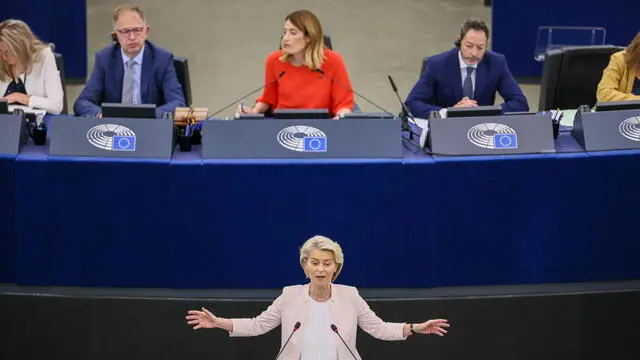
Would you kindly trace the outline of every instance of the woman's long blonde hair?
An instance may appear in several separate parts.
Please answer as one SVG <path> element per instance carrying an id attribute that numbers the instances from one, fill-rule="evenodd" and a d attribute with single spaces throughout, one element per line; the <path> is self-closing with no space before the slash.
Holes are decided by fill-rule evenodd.
<path id="1" fill-rule="evenodd" d="M 626 65 L 634 71 L 640 64 L 640 32 L 638 32 L 635 37 L 626 49 L 625 52 L 624 57 Z"/>
<path id="2" fill-rule="evenodd" d="M 309 37 L 310 41 L 303 50 L 305 55 L 305 65 L 314 70 L 320 69 L 324 60 L 324 50 L 325 46 L 324 41 L 324 36 L 322 27 L 317 17 L 311 12 L 307 10 L 299 10 L 291 13 L 285 17 L 285 22 L 289 21 L 305 35 Z M 292 55 L 285 53 L 279 59 L 284 62 L 289 61 Z"/>
<path id="3" fill-rule="evenodd" d="M 0 41 L 6 45 L 8 52 L 8 56 L 18 59 L 25 68 L 26 73 L 30 73 L 33 64 L 40 60 L 38 57 L 42 49 L 52 45 L 46 44 L 37 37 L 26 23 L 20 20 L 12 19 L 8 19 L 0 22 Z M 13 74 L 11 65 L 4 61 L 0 61 L 0 80 L 5 81 L 13 80 Z"/>

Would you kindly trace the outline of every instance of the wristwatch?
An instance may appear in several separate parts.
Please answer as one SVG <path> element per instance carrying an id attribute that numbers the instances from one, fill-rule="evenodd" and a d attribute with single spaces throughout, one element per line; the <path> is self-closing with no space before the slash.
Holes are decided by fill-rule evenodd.
<path id="1" fill-rule="evenodd" d="M 410 324 L 410 332 L 413 334 L 417 334 L 417 333 L 414 329 L 414 324 Z"/>

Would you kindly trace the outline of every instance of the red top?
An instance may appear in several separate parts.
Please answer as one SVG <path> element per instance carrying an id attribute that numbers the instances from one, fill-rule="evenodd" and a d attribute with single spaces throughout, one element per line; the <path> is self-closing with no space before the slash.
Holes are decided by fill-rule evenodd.
<path id="1" fill-rule="evenodd" d="M 276 51 L 267 57 L 265 67 L 265 84 L 268 84 L 257 101 L 269 104 L 272 109 L 329 109 L 331 114 L 335 115 L 337 111 L 344 108 L 353 109 L 354 103 L 352 88 L 342 57 L 338 53 L 325 48 L 324 53 L 325 58 L 321 68 L 327 76 L 311 70 L 306 66 L 296 66 L 288 62 L 283 62 L 279 60 L 284 51 Z M 285 73 L 278 80 L 274 81 L 284 70 Z M 328 77 L 332 77 L 336 81 L 333 81 Z"/>

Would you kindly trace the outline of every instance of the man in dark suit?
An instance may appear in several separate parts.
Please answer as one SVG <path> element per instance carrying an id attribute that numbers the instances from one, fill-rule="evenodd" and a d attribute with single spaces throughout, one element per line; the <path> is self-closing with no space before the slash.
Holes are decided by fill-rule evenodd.
<path id="1" fill-rule="evenodd" d="M 151 29 L 145 22 L 143 11 L 139 7 L 132 5 L 122 5 L 115 10 L 113 18 L 115 30 L 112 35 L 117 42 L 101 50 L 96 53 L 94 69 L 86 85 L 74 105 L 75 114 L 81 116 L 96 116 L 101 117 L 101 103 L 150 104 L 156 104 L 156 117 L 160 117 L 166 112 L 174 113 L 176 107 L 185 106 L 185 101 L 181 85 L 178 81 L 173 64 L 173 55 L 167 51 L 146 40 Z"/>
<path id="2" fill-rule="evenodd" d="M 499 92 L 505 101 L 502 105 L 503 112 L 528 111 L 528 102 L 509 70 L 504 56 L 486 49 L 489 36 L 489 29 L 483 21 L 468 19 L 463 25 L 455 48 L 446 52 L 435 55 L 427 59 L 424 71 L 406 99 L 405 103 L 414 117 L 428 118 L 431 111 L 439 111 L 443 108 L 452 107 L 470 107 L 494 105 L 496 92 Z"/>

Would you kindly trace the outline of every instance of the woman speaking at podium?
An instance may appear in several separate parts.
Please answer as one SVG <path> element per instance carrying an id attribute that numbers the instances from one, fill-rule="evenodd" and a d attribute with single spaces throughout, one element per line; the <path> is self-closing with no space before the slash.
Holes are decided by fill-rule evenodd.
<path id="1" fill-rule="evenodd" d="M 60 114 L 63 108 L 63 92 L 59 72 L 57 68 L 54 55 L 49 45 L 42 42 L 31 30 L 27 24 L 20 20 L 8 19 L 0 23 L 0 97 L 10 104 L 16 104 L 43 110 L 51 114 Z"/>
<path id="2" fill-rule="evenodd" d="M 344 266 L 344 257 L 339 244 L 323 236 L 314 236 L 305 242 L 300 251 L 300 263 L 306 276 L 310 280 L 308 284 L 285 287 L 281 295 L 263 312 L 255 318 L 229 319 L 218 317 L 206 309 L 188 311 L 187 322 L 193 329 L 210 328 L 220 328 L 228 331 L 230 336 L 243 337 L 261 335 L 282 324 L 280 359 L 297 360 L 338 360 L 355 358 L 360 359 L 356 349 L 356 335 L 358 326 L 376 338 L 389 341 L 402 340 L 413 334 L 436 334 L 442 336 L 447 333 L 448 323 L 446 319 L 437 319 L 415 324 L 384 322 L 371 310 L 356 288 L 349 286 L 332 284 Z"/>
<path id="3" fill-rule="evenodd" d="M 298 10 L 286 16 L 281 44 L 281 50 L 272 53 L 267 57 L 265 67 L 265 87 L 262 94 L 252 108 L 241 104 L 239 108 L 239 113 L 256 114 L 264 113 L 268 110 L 283 109 L 328 109 L 333 116 L 352 112 L 354 105 L 353 93 L 345 65 L 341 56 L 337 53 L 325 47 L 322 27 L 317 17 L 308 10 Z"/>

